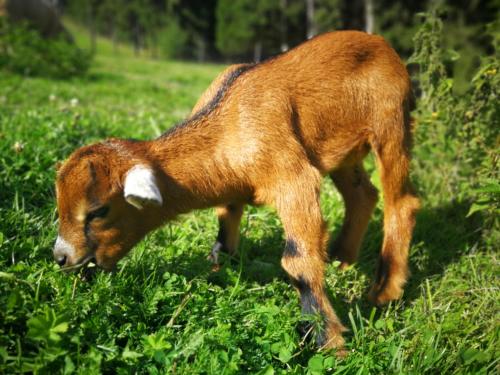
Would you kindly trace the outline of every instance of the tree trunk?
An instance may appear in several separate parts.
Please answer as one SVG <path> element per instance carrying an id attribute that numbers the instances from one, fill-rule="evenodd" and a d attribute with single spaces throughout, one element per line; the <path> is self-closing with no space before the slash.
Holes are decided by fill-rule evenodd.
<path id="1" fill-rule="evenodd" d="M 206 59 L 206 49 L 207 44 L 204 38 L 202 37 L 200 37 L 196 39 L 197 51 L 197 58 L 198 62 L 204 62 Z"/>
<path id="2" fill-rule="evenodd" d="M 368 33 L 372 34 L 374 30 L 374 13 L 373 0 L 364 0 L 365 16 L 365 31 Z"/>
<path id="3" fill-rule="evenodd" d="M 305 0 L 306 2 L 307 27 L 307 38 L 309 39 L 313 37 L 317 34 L 317 30 L 314 18 L 315 9 L 314 0 Z"/>
<path id="4" fill-rule="evenodd" d="M 287 18 L 286 13 L 287 5 L 287 0 L 280 0 L 280 8 L 281 12 L 280 23 L 280 37 L 281 41 L 280 46 L 281 52 L 286 52 L 289 48 L 288 44 L 287 25 Z"/>
<path id="5" fill-rule="evenodd" d="M 149 46 L 150 51 L 153 59 L 158 59 L 159 55 L 158 50 L 158 40 L 157 35 L 155 31 L 150 31 Z"/>
<path id="6" fill-rule="evenodd" d="M 113 51 L 116 55 L 118 52 L 118 48 L 117 37 L 116 26 L 115 22 L 112 22 L 111 27 L 111 37 L 113 49 Z"/>
<path id="7" fill-rule="evenodd" d="M 263 41 L 259 40 L 255 43 L 254 48 L 254 62 L 258 63 L 259 62 L 261 61 L 262 55 L 262 42 Z"/>
<path id="8" fill-rule="evenodd" d="M 137 58 L 139 56 L 140 52 L 140 32 L 138 22 L 137 24 L 137 20 L 134 26 L 134 54 Z"/>
<path id="9" fill-rule="evenodd" d="M 97 36 L 96 33 L 95 14 L 94 7 L 90 1 L 88 4 L 88 21 L 90 37 L 90 49 L 92 53 L 96 53 L 96 40 Z"/>

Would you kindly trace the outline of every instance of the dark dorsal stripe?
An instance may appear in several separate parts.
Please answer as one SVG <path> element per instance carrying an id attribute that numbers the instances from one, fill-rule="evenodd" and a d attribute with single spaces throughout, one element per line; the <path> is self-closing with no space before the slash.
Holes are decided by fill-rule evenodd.
<path id="1" fill-rule="evenodd" d="M 256 66 L 256 64 L 246 64 L 246 65 L 239 67 L 229 74 L 222 83 L 219 87 L 216 94 L 205 106 L 193 115 L 185 120 L 177 124 L 162 134 L 159 138 L 163 138 L 173 133 L 177 130 L 186 126 L 191 123 L 193 123 L 209 114 L 219 105 L 221 101 L 224 97 L 227 92 L 239 76 Z"/>

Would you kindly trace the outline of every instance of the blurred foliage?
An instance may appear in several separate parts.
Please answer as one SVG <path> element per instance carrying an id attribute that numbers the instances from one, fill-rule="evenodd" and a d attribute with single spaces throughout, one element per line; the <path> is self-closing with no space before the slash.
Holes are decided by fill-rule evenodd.
<path id="1" fill-rule="evenodd" d="M 204 61 L 208 60 L 240 62 L 267 58 L 302 43 L 308 34 L 306 0 L 102 0 L 60 0 L 65 14 L 87 26 L 92 34 L 98 33 L 110 37 L 116 47 L 119 42 L 133 44 L 136 55 L 144 53 L 154 57 L 177 58 Z M 474 72 L 479 68 L 480 56 L 492 53 L 490 37 L 484 33 L 484 25 L 495 21 L 500 13 L 500 4 L 498 0 L 427 0 L 415 2 L 405 2 L 398 0 L 373 1 L 372 17 L 375 32 L 384 36 L 403 58 L 408 58 L 414 51 L 414 35 L 422 24 L 417 14 L 439 8 L 444 32 L 442 36 L 442 54 L 446 55 L 454 51 L 454 55 L 446 56 L 444 67 L 449 75 L 454 77 L 453 90 L 460 95 L 469 89 Z M 367 0 L 314 0 L 313 29 L 319 33 L 333 30 L 352 29 L 365 29 Z"/>
<path id="2" fill-rule="evenodd" d="M 87 52 L 82 50 L 64 36 L 60 36 L 48 39 L 42 37 L 39 32 L 31 28 L 26 24 L 11 23 L 4 18 L 0 18 L 0 69 L 3 69 L 25 75 L 38 76 L 46 76 L 56 78 L 67 78 L 73 76 L 82 75 L 86 73 L 91 63 L 91 55 Z"/>
<path id="3" fill-rule="evenodd" d="M 229 57 L 242 56 L 256 48 L 262 48 L 266 43 L 268 51 L 270 42 L 275 40 L 276 35 L 279 35 L 280 9 L 278 1 L 256 0 L 242 0 L 238 1 L 224 0 L 220 0 L 217 4 L 216 14 L 217 24 L 216 35 L 217 47 L 222 54 Z M 280 44 L 275 44 L 276 48 Z"/>
<path id="4" fill-rule="evenodd" d="M 175 18 L 172 18 L 166 25 L 165 27 L 159 30 L 158 35 L 159 41 L 159 45 L 161 56 L 167 59 L 172 59 L 179 58 L 183 56 L 185 52 L 188 37 L 185 30 L 181 28 L 178 22 Z"/>
<path id="5" fill-rule="evenodd" d="M 231 56 L 239 55 L 251 49 L 254 36 L 255 18 L 255 13 L 251 6 L 255 3 L 251 0 L 243 1 L 219 0 L 216 12 L 218 21 L 216 30 L 217 48 L 224 54 Z M 248 16 L 239 18 L 238 16 L 243 14 Z"/>
<path id="6" fill-rule="evenodd" d="M 318 3 L 319 7 L 317 9 L 315 13 L 315 20 L 317 25 L 317 29 L 319 33 L 321 33 L 333 30 L 339 29 L 342 25 L 341 4 L 341 0 L 323 0 Z"/>
<path id="7" fill-rule="evenodd" d="M 469 216 L 478 213 L 484 216 L 483 239 L 491 245 L 499 244 L 500 184 L 500 172 L 498 163 L 500 152 L 500 108 L 498 104 L 500 97 L 500 72 L 499 47 L 500 31 L 498 21 L 488 25 L 486 31 L 494 51 L 492 55 L 480 57 L 480 66 L 474 75 L 470 87 L 464 94 L 458 95 L 453 90 L 455 79 L 449 76 L 445 66 L 450 59 L 460 61 L 461 56 L 453 50 L 445 50 L 443 43 L 443 24 L 438 15 L 438 11 L 419 15 L 424 22 L 414 38 L 415 51 L 409 62 L 419 65 L 418 79 L 421 96 L 416 116 L 418 120 L 416 137 L 419 153 L 416 158 L 421 170 L 427 170 L 437 157 L 442 163 L 441 179 L 447 183 L 439 185 L 441 195 L 450 197 L 457 202 L 465 201 L 470 205 Z M 432 190 L 436 186 L 426 186 L 423 190 Z"/>

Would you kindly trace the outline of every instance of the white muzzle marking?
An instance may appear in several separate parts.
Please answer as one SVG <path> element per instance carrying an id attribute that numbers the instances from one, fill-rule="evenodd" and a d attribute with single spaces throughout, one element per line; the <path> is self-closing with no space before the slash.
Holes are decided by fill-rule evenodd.
<path id="1" fill-rule="evenodd" d="M 66 259 L 73 259 L 73 258 L 75 254 L 75 248 L 60 235 L 58 235 L 56 242 L 54 246 L 53 253 L 55 259 L 60 265 L 60 263 L 66 256 Z"/>

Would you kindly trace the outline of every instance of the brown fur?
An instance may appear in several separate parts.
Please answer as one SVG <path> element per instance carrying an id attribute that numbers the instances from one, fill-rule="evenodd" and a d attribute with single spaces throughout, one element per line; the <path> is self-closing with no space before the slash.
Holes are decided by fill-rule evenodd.
<path id="1" fill-rule="evenodd" d="M 100 266 L 109 270 L 148 232 L 180 214 L 195 209 L 216 206 L 221 226 L 218 241 L 230 252 L 236 251 L 239 233 L 238 227 L 244 204 L 265 204 L 275 207 L 282 221 L 287 239 L 282 265 L 301 295 L 302 308 L 305 313 L 316 312 L 322 315 L 325 327 L 318 343 L 325 348 L 341 348 L 343 327 L 336 316 L 325 293 L 324 278 L 328 235 L 319 204 L 320 183 L 323 175 L 330 174 L 346 203 L 346 215 L 340 236 L 332 247 L 332 254 L 340 259 L 344 267 L 355 260 L 378 194 L 363 169 L 362 160 L 371 149 L 375 154 L 381 174 L 384 196 L 384 238 L 378 271 L 370 296 L 375 303 L 381 304 L 400 297 L 407 275 L 407 256 L 418 203 L 408 179 L 411 139 L 408 106 L 411 91 L 409 77 L 398 56 L 381 37 L 348 31 L 323 34 L 272 60 L 253 66 L 231 66 L 216 79 L 194 108 L 191 118 L 156 140 L 136 142 L 114 140 L 78 149 L 60 169 L 57 181 L 60 234 L 77 249 L 78 257 L 67 260 L 69 266 L 93 251 Z M 127 171 L 136 164 L 146 164 L 154 170 L 164 202 L 162 207 L 148 207 L 138 210 L 123 199 L 123 183 Z M 93 250 L 86 247 L 83 235 L 86 212 L 105 203 L 111 208 L 107 217 L 87 223 L 87 232 L 95 245 Z"/>

